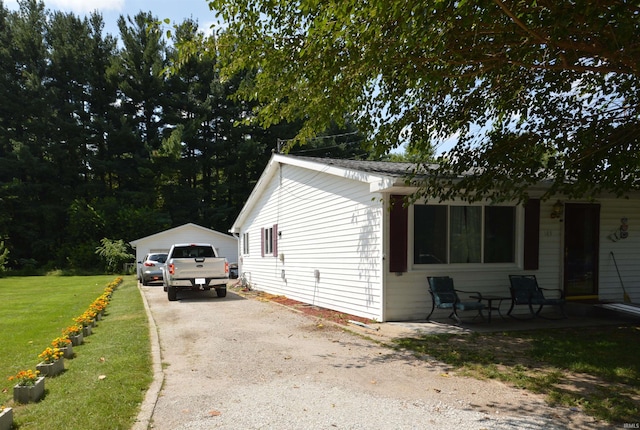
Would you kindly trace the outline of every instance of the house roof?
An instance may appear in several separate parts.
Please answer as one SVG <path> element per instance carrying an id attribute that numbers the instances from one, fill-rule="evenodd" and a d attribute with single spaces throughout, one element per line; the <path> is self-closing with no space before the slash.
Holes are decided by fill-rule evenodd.
<path id="1" fill-rule="evenodd" d="M 237 238 L 224 233 L 220 232 L 192 223 L 188 223 L 186 224 L 169 229 L 129 242 L 133 248 L 137 248 L 137 245 L 144 241 L 169 234 L 173 232 L 187 228 L 192 228 L 201 230 L 209 234 L 213 234 L 218 235 L 225 238 L 237 240 Z"/>
<path id="2" fill-rule="evenodd" d="M 327 158 L 319 158 L 295 156 L 296 159 L 325 164 L 351 170 L 374 174 L 384 175 L 397 178 L 404 177 L 417 166 L 413 163 L 358 160 L 339 159 Z"/>
<path id="3" fill-rule="evenodd" d="M 293 165 L 315 171 L 321 172 L 368 183 L 371 192 L 392 191 L 401 189 L 406 192 L 408 188 L 404 180 L 416 165 L 412 163 L 371 161 L 324 158 L 320 158 L 275 154 L 271 158 L 240 213 L 229 231 L 233 233 L 238 233 L 249 211 L 254 205 L 271 178 L 275 175 L 281 164 Z"/>

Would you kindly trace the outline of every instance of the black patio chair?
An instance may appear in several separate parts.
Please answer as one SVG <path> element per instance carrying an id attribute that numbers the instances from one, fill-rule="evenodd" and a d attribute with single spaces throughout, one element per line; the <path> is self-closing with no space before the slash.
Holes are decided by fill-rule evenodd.
<path id="1" fill-rule="evenodd" d="M 457 293 L 476 294 L 478 298 L 482 296 L 479 292 L 471 291 L 456 290 L 454 287 L 453 279 L 447 276 L 441 277 L 428 277 L 429 289 L 432 299 L 432 308 L 426 319 L 429 320 L 435 309 L 449 309 L 452 311 L 449 317 L 455 319 L 460 325 L 461 321 L 457 311 L 478 311 L 478 315 L 484 319 L 482 312 L 485 306 L 479 299 L 476 301 L 461 301 Z"/>
<path id="2" fill-rule="evenodd" d="M 549 319 L 562 319 L 567 318 L 564 307 L 566 302 L 563 291 L 559 289 L 551 289 L 539 287 L 535 275 L 509 275 L 512 303 L 507 315 L 517 319 L 519 318 L 511 314 L 516 305 L 527 305 L 531 314 L 531 318 L 539 317 Z M 556 307 L 559 309 L 561 316 L 557 318 L 552 318 L 541 315 L 542 308 L 547 305 Z M 559 291 L 559 297 L 555 298 L 546 298 L 543 291 Z M 537 306 L 537 310 L 533 309 Z"/>

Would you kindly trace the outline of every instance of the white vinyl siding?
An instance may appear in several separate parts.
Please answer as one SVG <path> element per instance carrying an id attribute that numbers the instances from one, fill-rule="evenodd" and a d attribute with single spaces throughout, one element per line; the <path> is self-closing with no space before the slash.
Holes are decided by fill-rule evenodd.
<path id="1" fill-rule="evenodd" d="M 622 302 L 623 298 L 622 284 L 634 303 L 640 303 L 640 198 L 636 197 L 628 200 L 622 199 L 614 199 L 602 201 L 600 217 L 599 288 L 599 295 L 601 300 Z M 623 239 L 614 237 L 622 224 L 622 218 L 627 218 L 628 237 Z M 613 257 L 617 263 L 620 277 L 617 273 Z"/>
<path id="2" fill-rule="evenodd" d="M 535 274 L 541 287 L 563 289 L 564 251 L 564 221 L 562 217 L 551 219 L 552 206 L 559 199 L 564 203 L 582 203 L 558 197 L 540 203 L 538 257 L 529 267 L 537 267 L 533 270 L 524 270 L 524 230 L 525 212 L 522 206 L 516 206 L 515 217 L 514 258 L 494 257 L 505 262 L 489 263 L 414 264 L 414 250 L 413 209 L 406 210 L 409 224 L 400 226 L 408 232 L 399 251 L 408 255 L 406 268 L 390 272 L 390 209 L 387 205 L 391 196 L 411 192 L 392 178 L 338 167 L 332 163 L 275 155 L 266 169 L 231 229 L 243 238 L 240 270 L 256 289 L 275 294 L 280 294 L 302 302 L 382 321 L 424 320 L 431 308 L 431 300 L 428 291 L 427 276 L 451 275 L 458 289 L 479 291 L 485 294 L 509 295 L 509 274 Z M 622 301 L 622 290 L 610 252 L 615 254 L 625 287 L 634 302 L 640 301 L 640 197 L 637 193 L 628 199 L 600 198 L 585 203 L 600 204 L 599 295 L 600 300 Z M 261 246 L 263 229 L 276 227 L 273 255 L 262 257 Z M 608 238 L 620 228 L 621 218 L 627 218 L 629 238 L 616 240 Z M 442 202 L 447 205 L 465 205 L 463 201 Z M 509 306 L 509 299 L 502 304 L 505 313 Z"/>
<path id="3" fill-rule="evenodd" d="M 540 286 L 546 288 L 563 288 L 563 251 L 564 221 L 560 218 L 550 218 L 552 207 L 556 200 L 541 202 L 540 215 L 540 232 L 539 269 L 530 271 L 522 270 L 522 244 L 520 240 L 516 246 L 518 265 L 487 265 L 469 270 L 459 265 L 452 267 L 440 266 L 436 268 L 422 267 L 410 267 L 409 271 L 401 276 L 387 274 L 385 286 L 385 315 L 387 321 L 410 320 L 423 320 L 431 308 L 431 299 L 428 292 L 427 276 L 453 276 L 456 289 L 480 291 L 484 294 L 509 294 L 509 274 L 535 274 Z M 614 252 L 626 290 L 634 302 L 640 302 L 640 219 L 640 201 L 637 197 L 633 199 L 601 199 L 597 201 L 601 206 L 600 225 L 599 278 L 599 299 L 606 301 L 622 301 L 622 288 L 610 253 Z M 620 228 L 621 218 L 628 218 L 629 237 L 615 242 L 607 237 Z M 519 211 L 517 225 L 522 240 L 522 213 Z M 508 309 L 509 301 L 504 301 L 503 306 L 504 312 Z M 410 218 L 409 229 L 412 237 L 412 220 Z M 388 216 L 386 222 L 388 230 Z M 387 236 L 384 243 L 388 243 Z"/>
<path id="4" fill-rule="evenodd" d="M 519 206 L 516 210 L 516 263 L 472 264 L 409 265 L 409 271 L 401 276 L 387 275 L 385 289 L 385 316 L 388 321 L 417 320 L 424 320 L 431 309 L 431 298 L 428 291 L 427 276 L 452 276 L 456 289 L 479 291 L 485 294 L 494 294 L 509 295 L 509 282 L 508 275 L 522 273 L 524 211 Z M 559 274 L 557 264 L 553 264 L 552 259 L 547 259 L 543 250 L 548 247 L 547 242 L 556 244 L 561 235 L 561 229 L 554 233 L 548 232 L 545 237 L 542 232 L 546 230 L 546 225 L 548 218 L 545 214 L 544 204 L 541 213 L 541 229 L 540 258 L 540 271 L 545 273 L 544 278 L 550 277 L 557 280 L 553 283 L 557 285 Z M 414 222 L 414 217 L 409 216 L 409 236 L 413 238 Z M 412 250 L 413 245 L 410 241 L 410 261 L 413 261 Z M 506 300 L 503 305 L 509 305 Z M 551 225 L 557 229 L 556 224 Z"/>
<path id="5" fill-rule="evenodd" d="M 256 210 L 248 214 L 242 231 L 259 238 L 262 230 L 277 224 L 277 258 L 255 258 L 261 254 L 260 243 L 256 240 L 250 244 L 249 255 L 243 258 L 242 271 L 247 273 L 255 288 L 274 294 L 281 294 L 293 299 L 359 316 L 381 320 L 381 284 L 382 260 L 381 241 L 382 203 L 373 200 L 367 183 L 285 164 L 280 166 L 281 172 L 272 177 L 255 206 Z M 315 278 L 316 270 L 320 279 Z"/>

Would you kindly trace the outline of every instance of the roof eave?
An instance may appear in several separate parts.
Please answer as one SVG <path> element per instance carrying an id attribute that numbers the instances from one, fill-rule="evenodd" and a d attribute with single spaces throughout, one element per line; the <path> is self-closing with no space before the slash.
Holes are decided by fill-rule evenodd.
<path id="1" fill-rule="evenodd" d="M 380 179 L 382 180 L 370 182 L 370 191 L 373 193 L 390 193 L 409 194 L 416 191 L 419 187 L 412 185 L 407 185 L 404 180 L 392 177 L 384 177 Z"/>

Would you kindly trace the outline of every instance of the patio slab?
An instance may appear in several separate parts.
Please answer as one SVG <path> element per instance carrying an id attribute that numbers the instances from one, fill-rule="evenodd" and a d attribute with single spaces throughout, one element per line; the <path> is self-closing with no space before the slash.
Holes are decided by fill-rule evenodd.
<path id="1" fill-rule="evenodd" d="M 614 325 L 634 323 L 640 322 L 637 318 L 632 318 L 604 309 L 595 307 L 594 305 L 570 304 L 567 308 L 568 319 L 547 319 L 543 318 L 527 319 L 516 319 L 509 317 L 501 317 L 494 313 L 491 323 L 481 319 L 463 318 L 463 323 L 459 325 L 453 320 L 448 318 L 445 311 L 428 321 L 424 320 L 400 322 L 390 322 L 375 324 L 369 324 L 365 327 L 353 325 L 354 331 L 360 331 L 374 338 L 378 337 L 390 339 L 408 337 L 417 337 L 430 334 L 459 334 L 503 332 L 514 331 L 543 330 L 562 328 L 585 327 L 594 327 L 606 325 Z"/>

